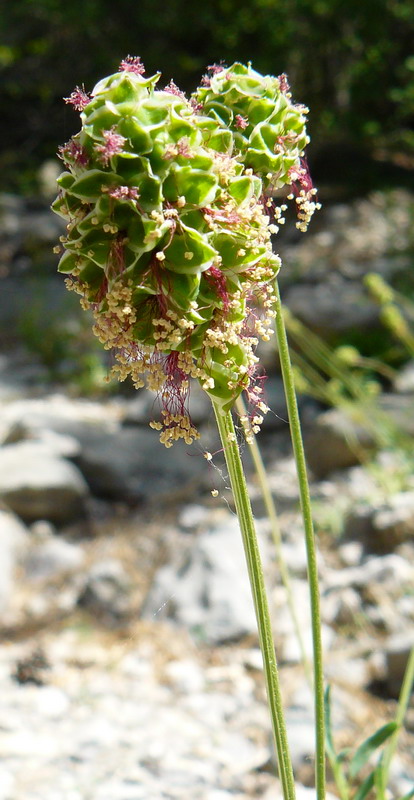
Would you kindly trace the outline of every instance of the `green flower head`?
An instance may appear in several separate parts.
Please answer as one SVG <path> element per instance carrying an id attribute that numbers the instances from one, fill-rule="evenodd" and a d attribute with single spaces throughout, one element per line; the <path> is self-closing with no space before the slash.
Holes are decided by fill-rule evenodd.
<path id="1" fill-rule="evenodd" d="M 190 378 L 196 378 L 223 412 L 227 412 L 244 389 L 255 404 L 254 413 L 267 410 L 254 383 L 257 361 L 255 351 L 259 338 L 268 339 L 274 317 L 272 284 L 281 262 L 272 251 L 271 236 L 283 221 L 284 205 L 277 207 L 271 196 L 284 185 L 292 186 L 299 210 L 299 227 L 303 229 L 317 204 L 302 152 L 307 142 L 304 107 L 292 104 L 285 78 L 262 77 L 249 66 L 214 67 L 190 100 L 172 82 L 163 89 L 158 89 L 159 74 L 147 78 L 140 58 L 127 57 L 121 64 L 120 71 L 100 81 L 89 95 L 78 86 L 66 100 L 81 112 L 81 131 L 59 150 L 66 169 L 58 179 L 59 194 L 51 208 L 67 220 L 67 234 L 61 239 L 59 271 L 67 274 L 67 286 L 81 295 L 83 307 L 92 309 L 95 321 L 94 331 L 106 349 L 114 350 L 116 363 L 111 372 L 123 381 L 129 374 L 137 388 L 147 384 L 162 401 L 162 423 L 151 423 L 161 430 L 161 439 L 168 447 L 179 437 L 189 443 L 198 435 L 189 418 L 187 404 Z"/>

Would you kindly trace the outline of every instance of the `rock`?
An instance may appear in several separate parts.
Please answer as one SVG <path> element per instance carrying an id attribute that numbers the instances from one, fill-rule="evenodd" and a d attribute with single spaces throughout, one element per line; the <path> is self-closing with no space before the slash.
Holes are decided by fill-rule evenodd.
<path id="1" fill-rule="evenodd" d="M 296 664 L 302 662 L 302 652 L 289 606 L 287 605 L 286 591 L 283 586 L 277 586 L 272 595 L 272 617 L 275 621 L 273 627 L 276 642 L 281 644 L 283 663 Z M 308 657 L 312 657 L 312 641 L 311 616 L 309 590 L 307 580 L 294 579 L 290 582 L 294 601 L 297 621 L 300 629 L 305 652 Z M 322 623 L 321 632 L 324 648 L 328 650 L 335 635 L 333 629 Z"/>
<path id="2" fill-rule="evenodd" d="M 97 562 L 91 569 L 78 599 L 78 605 L 95 615 L 100 619 L 109 622 L 118 621 L 127 615 L 130 610 L 131 583 L 122 563 L 116 559 L 110 559 L 103 561 Z"/>
<path id="3" fill-rule="evenodd" d="M 360 564 L 363 556 L 364 549 L 361 542 L 357 541 L 345 541 L 338 546 L 338 554 L 343 564 L 347 567 L 352 567 Z"/>
<path id="4" fill-rule="evenodd" d="M 366 553 L 390 553 L 408 539 L 414 539 L 414 492 L 401 492 L 394 495 L 381 505 L 361 504 L 355 506 L 347 516 L 344 529 L 344 538 L 357 540 L 363 544 Z"/>
<path id="5" fill-rule="evenodd" d="M 257 628 L 241 537 L 237 520 L 229 515 L 224 522 L 199 535 L 175 564 L 162 567 L 158 572 L 143 607 L 143 618 L 166 618 L 187 627 L 195 637 L 211 644 L 234 641 L 246 635 L 256 635 Z"/>
<path id="6" fill-rule="evenodd" d="M 196 530 L 205 523 L 208 517 L 208 510 L 205 506 L 194 504 L 190 504 L 185 506 L 180 513 L 179 520 L 179 524 L 182 529 L 189 532 L 192 532 Z"/>
<path id="7" fill-rule="evenodd" d="M 348 204 L 340 203 L 325 205 L 306 238 L 284 248 L 285 260 L 295 266 L 295 270 L 282 271 L 281 280 L 290 278 L 297 283 L 302 278 L 309 282 L 324 282 L 331 277 L 334 271 L 347 278 L 361 280 L 370 271 L 378 272 L 388 280 L 394 275 L 409 272 L 412 267 L 409 254 L 413 247 L 412 219 L 414 200 L 413 194 L 403 189 L 398 189 L 390 191 L 377 192 Z"/>
<path id="8" fill-rule="evenodd" d="M 386 414 L 395 426 L 397 435 L 402 433 L 410 436 L 414 436 L 414 417 L 413 410 L 414 404 L 413 397 L 409 394 L 382 393 L 378 399 L 380 410 Z"/>
<path id="9" fill-rule="evenodd" d="M 19 553 L 24 550 L 28 536 L 28 530 L 14 514 L 6 510 L 0 508 L 0 562 L 1 566 L 0 573 L 0 613 L 3 613 L 5 609 L 9 606 L 13 585 L 13 576 Z"/>
<path id="10" fill-rule="evenodd" d="M 36 705 L 40 716 L 53 720 L 62 720 L 68 712 L 70 706 L 70 702 L 66 693 L 56 686 L 41 686 L 38 690 L 36 700 Z"/>
<path id="11" fill-rule="evenodd" d="M 331 409 L 318 415 L 306 433 L 305 442 L 306 458 L 311 469 L 317 478 L 323 478 L 332 471 L 346 468 L 360 463 L 361 450 L 368 450 L 374 447 L 373 439 L 365 429 L 355 423 L 339 409 Z"/>
<path id="12" fill-rule="evenodd" d="M 324 573 L 324 583 L 325 591 L 336 591 L 346 587 L 352 587 L 356 589 L 367 591 L 371 585 L 379 585 L 381 590 L 388 595 L 392 593 L 394 597 L 399 595 L 405 586 L 409 586 L 414 579 L 414 566 L 396 553 L 381 556 L 366 558 L 360 566 L 344 568 L 339 571 L 330 569 L 326 567 Z"/>
<path id="13" fill-rule="evenodd" d="M 24 520 L 29 522 L 39 519 L 45 519 L 62 525 L 82 515 L 88 491 L 87 486 L 78 469 L 68 461 L 57 457 L 41 443 L 31 442 L 23 442 L 3 447 L 0 451 L 0 496 L 14 512 Z"/>
<path id="14" fill-rule="evenodd" d="M 207 474 L 206 463 L 197 445 L 192 448 L 178 441 L 170 452 L 159 442 L 157 433 L 148 427 L 120 426 L 124 411 L 122 402 L 113 401 L 105 404 L 88 401 L 74 401 L 56 394 L 48 399 L 16 402 L 6 416 L 8 423 L 19 421 L 36 438 L 52 446 L 52 435 L 63 437 L 59 441 L 69 447 L 75 440 L 77 451 L 70 454 L 83 474 L 93 493 L 105 499 L 135 503 L 148 497 L 157 498 L 174 493 L 177 497 L 191 494 Z"/>
<path id="15" fill-rule="evenodd" d="M 325 670 L 326 680 L 340 683 L 342 686 L 347 685 L 354 690 L 358 687 L 361 688 L 367 687 L 372 681 L 372 668 L 370 660 L 366 656 L 359 658 L 353 658 L 350 654 L 345 652 L 342 657 L 340 651 L 337 651 L 334 658 L 330 659 L 326 665 Z"/>
<path id="16" fill-rule="evenodd" d="M 23 566 L 27 576 L 30 580 L 39 581 L 46 579 L 55 578 L 62 574 L 77 571 L 83 566 L 85 559 L 85 554 L 81 546 L 67 542 L 61 538 L 54 538 L 50 537 L 45 540 L 36 542 L 29 548 L 23 561 Z"/>
<path id="17" fill-rule="evenodd" d="M 386 658 L 386 670 L 385 681 L 389 691 L 392 696 L 397 697 L 400 691 L 405 671 L 411 651 L 414 647 L 414 629 L 403 632 L 404 634 L 395 636 L 388 640 L 385 650 Z"/>
<path id="18" fill-rule="evenodd" d="M 333 274 L 322 282 L 314 285 L 310 284 L 300 284 L 289 287 L 282 298 L 284 302 L 292 313 L 296 317 L 313 331 L 324 337 L 357 329 L 368 330 L 378 325 L 379 321 L 379 308 L 368 296 L 367 292 L 360 282 L 347 280 L 337 274 Z"/>
<path id="19" fill-rule="evenodd" d="M 158 499 L 172 493 L 177 497 L 184 497 L 193 491 L 206 471 L 206 463 L 200 452 L 192 450 L 181 441 L 174 444 L 173 451 L 167 451 L 159 441 L 157 433 L 148 428 L 124 428 L 114 431 L 97 426 L 84 427 L 79 433 L 79 440 L 81 444 L 81 454 L 77 460 L 78 465 L 94 493 L 109 499 L 120 499 L 129 502 L 136 502 L 147 498 Z"/>
<path id="20" fill-rule="evenodd" d="M 414 359 L 412 359 L 402 368 L 400 369 L 394 382 L 393 387 L 396 392 L 400 394 L 414 394 Z"/>
<path id="21" fill-rule="evenodd" d="M 205 691 L 205 673 L 197 663 L 191 659 L 181 659 L 172 661 L 168 663 L 164 671 L 167 678 L 176 691 L 185 694 L 189 694 Z"/>
<path id="22" fill-rule="evenodd" d="M 328 624 L 333 624 L 341 626 L 355 624 L 356 615 L 361 612 L 362 606 L 360 594 L 350 587 L 346 587 L 337 593 L 333 592 L 324 594 L 322 606 L 323 619 Z"/>

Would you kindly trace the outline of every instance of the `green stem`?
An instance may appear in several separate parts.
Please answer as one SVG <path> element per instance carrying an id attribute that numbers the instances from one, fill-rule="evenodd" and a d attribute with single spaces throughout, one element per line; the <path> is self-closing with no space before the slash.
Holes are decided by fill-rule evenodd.
<path id="1" fill-rule="evenodd" d="M 287 338 L 283 318 L 282 307 L 278 283 L 275 280 L 276 326 L 276 330 L 282 374 L 285 391 L 293 450 L 295 457 L 306 543 L 312 624 L 315 717 L 316 749 L 315 767 L 316 773 L 316 787 L 318 800 L 325 800 L 325 735 L 324 712 L 324 689 L 319 591 L 317 559 L 312 517 L 310 496 L 303 442 Z"/>
<path id="2" fill-rule="evenodd" d="M 295 800 L 295 786 L 289 750 L 275 650 L 260 555 L 251 506 L 233 423 L 231 412 L 223 414 L 214 402 L 213 403 L 219 432 L 224 451 L 229 476 L 242 536 L 258 627 L 270 713 L 278 760 L 278 767 L 285 800 Z"/>
<path id="3" fill-rule="evenodd" d="M 296 611 L 289 571 L 283 555 L 282 538 L 276 508 L 270 488 L 259 447 L 254 435 L 248 443 L 267 514 L 269 521 L 276 554 L 277 562 L 282 582 L 285 589 L 288 604 L 301 655 L 303 665 L 308 683 L 312 687 L 313 681 L 311 668 L 307 654 L 299 620 Z M 246 408 L 243 400 L 241 396 L 236 400 L 235 407 L 240 416 L 246 416 Z"/>
<path id="4" fill-rule="evenodd" d="M 395 717 L 395 721 L 398 727 L 393 735 L 384 751 L 381 763 L 382 780 L 382 784 L 386 790 L 388 782 L 389 772 L 392 759 L 397 748 L 398 740 L 404 720 L 414 685 L 414 646 L 411 650 L 407 663 L 401 688 Z"/>

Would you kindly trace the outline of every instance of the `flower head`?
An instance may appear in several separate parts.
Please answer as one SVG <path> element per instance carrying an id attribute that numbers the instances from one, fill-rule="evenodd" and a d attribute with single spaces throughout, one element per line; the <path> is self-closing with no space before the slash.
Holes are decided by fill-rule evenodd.
<path id="1" fill-rule="evenodd" d="M 156 393 L 162 407 L 161 419 L 153 423 L 166 447 L 181 438 L 188 444 L 198 436 L 187 411 L 190 379 L 197 379 L 223 414 L 229 410 L 243 390 L 254 410 L 249 431 L 256 432 L 267 408 L 261 397 L 256 350 L 259 339 L 267 340 L 272 332 L 275 304 L 272 284 L 281 262 L 272 251 L 272 236 L 283 221 L 284 206 L 274 207 L 272 191 L 292 185 L 301 230 L 317 204 L 302 151 L 307 143 L 304 109 L 291 103 L 285 80 L 259 74 L 245 65 L 212 65 L 190 103 L 172 80 L 163 91 L 156 88 L 159 75 L 144 79 L 141 59 L 129 56 L 121 63 L 120 71 L 100 81 L 91 96 L 78 88 L 67 100 L 83 111 L 81 131 L 59 150 L 67 168 L 59 178 L 59 194 L 52 208 L 68 222 L 59 269 L 67 275 L 67 286 L 81 295 L 82 306 L 92 310 L 95 336 L 115 355 L 111 374 L 122 380 L 130 376 L 137 389 L 145 384 Z M 250 127 L 249 120 L 262 120 Z"/>

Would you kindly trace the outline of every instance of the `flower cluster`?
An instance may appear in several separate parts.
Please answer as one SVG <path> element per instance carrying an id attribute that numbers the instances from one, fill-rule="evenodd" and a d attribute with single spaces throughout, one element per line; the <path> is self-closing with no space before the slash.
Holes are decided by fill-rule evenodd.
<path id="1" fill-rule="evenodd" d="M 189 443 L 198 435 L 189 418 L 187 404 L 190 378 L 196 378 L 224 414 L 244 389 L 254 404 L 255 421 L 267 410 L 254 379 L 258 338 L 268 339 L 274 318 L 273 283 L 281 262 L 272 252 L 271 235 L 276 229 L 272 215 L 280 224 L 284 207 L 274 208 L 272 190 L 299 182 L 302 215 L 312 204 L 304 175 L 303 149 L 307 142 L 304 108 L 292 104 L 285 80 L 263 76 L 237 63 L 229 68 L 214 65 L 199 91 L 189 100 L 172 82 L 163 90 L 156 87 L 160 74 L 145 78 L 141 59 L 128 56 L 121 64 L 120 71 L 98 82 L 90 96 L 78 88 L 68 99 L 81 113 L 82 128 L 59 152 L 67 168 L 58 179 L 59 194 L 51 208 L 67 220 L 67 233 L 61 239 L 59 271 L 67 274 L 67 287 L 81 294 L 83 306 L 92 309 L 95 321 L 94 331 L 106 348 L 114 351 L 116 363 L 111 372 L 123 381 L 129 374 L 137 388 L 146 384 L 158 393 L 162 403 L 162 422 L 153 423 L 167 447 L 180 437 Z"/>

